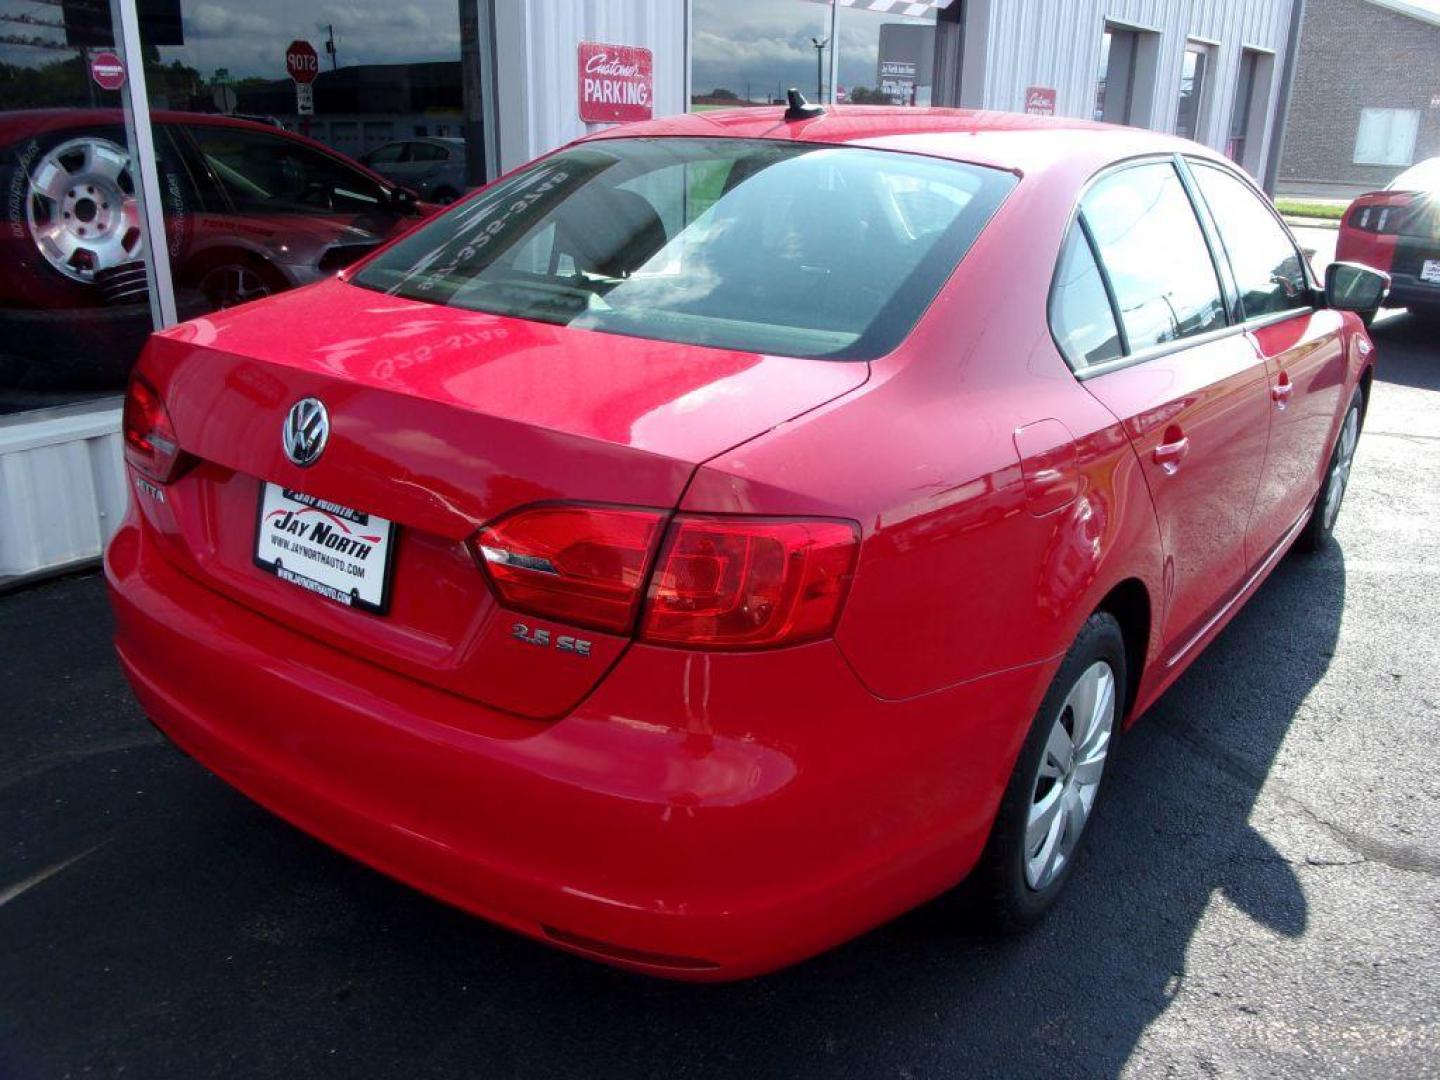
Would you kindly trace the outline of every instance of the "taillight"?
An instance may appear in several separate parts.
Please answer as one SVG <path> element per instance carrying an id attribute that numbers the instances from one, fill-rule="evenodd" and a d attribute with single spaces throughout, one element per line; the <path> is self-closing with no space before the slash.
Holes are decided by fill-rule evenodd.
<path id="1" fill-rule="evenodd" d="M 167 483 L 175 476 L 180 460 L 180 452 L 172 421 L 159 394 L 147 380 L 137 375 L 132 377 L 124 404 L 122 425 L 125 457 L 130 464 L 157 483 Z"/>
<path id="2" fill-rule="evenodd" d="M 665 530 L 666 513 L 652 509 L 558 504 L 526 507 L 482 529 L 472 543 L 501 603 L 512 610 L 620 634 L 631 632 L 644 600 L 637 636 L 652 643 L 706 649 L 756 649 L 795 644 L 828 636 L 833 630 L 855 569 L 859 543 L 858 528 L 849 521 L 676 515 Z"/>
<path id="3" fill-rule="evenodd" d="M 655 510 L 562 505 L 528 507 L 481 530 L 474 545 L 502 603 L 516 610 L 615 633 L 626 633 L 632 625 L 665 515 Z"/>
<path id="4" fill-rule="evenodd" d="M 1406 231 L 1406 227 L 1414 216 L 1413 197 L 1407 194 L 1402 196 L 1386 196 L 1385 201 L 1372 203 L 1357 207 L 1350 214 L 1349 225 L 1360 230 L 1377 234 L 1392 235 Z"/>
<path id="5" fill-rule="evenodd" d="M 854 570 L 858 547 L 857 528 L 849 522 L 680 516 L 671 525 L 650 590 L 640 636 L 651 642 L 712 649 L 748 649 L 794 644 L 826 636 L 833 630 Z"/>

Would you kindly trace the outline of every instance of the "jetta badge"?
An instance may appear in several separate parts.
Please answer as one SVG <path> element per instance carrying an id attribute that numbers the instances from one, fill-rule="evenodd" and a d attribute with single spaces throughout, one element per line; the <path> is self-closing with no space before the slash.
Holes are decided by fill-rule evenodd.
<path id="1" fill-rule="evenodd" d="M 323 403 L 314 397 L 307 397 L 296 402 L 289 411 L 283 427 L 282 440 L 287 458 L 298 467 L 308 467 L 316 462 L 325 448 L 328 438 L 330 425 L 327 411 Z"/>

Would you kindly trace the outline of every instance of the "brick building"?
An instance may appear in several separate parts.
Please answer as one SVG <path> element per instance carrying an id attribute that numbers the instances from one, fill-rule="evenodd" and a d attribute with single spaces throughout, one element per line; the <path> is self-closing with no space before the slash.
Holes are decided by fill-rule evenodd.
<path id="1" fill-rule="evenodd" d="M 1306 0 L 1276 190 L 1346 196 L 1382 187 L 1412 162 L 1440 155 L 1440 6 L 1424 6 L 1403 0 Z"/>

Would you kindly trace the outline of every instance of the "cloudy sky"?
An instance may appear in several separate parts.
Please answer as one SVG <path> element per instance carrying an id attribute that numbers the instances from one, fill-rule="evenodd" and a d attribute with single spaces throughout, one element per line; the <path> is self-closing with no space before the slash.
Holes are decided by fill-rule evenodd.
<path id="1" fill-rule="evenodd" d="M 700 95 L 716 87 L 726 87 L 744 96 L 747 83 L 754 98 L 775 94 L 777 86 L 797 86 L 813 97 L 816 80 L 816 53 L 811 37 L 825 38 L 829 32 L 829 6 L 810 0 L 693 0 L 692 88 Z M 875 85 L 879 29 L 883 23 L 915 21 L 848 8 L 840 9 L 840 86 Z M 829 52 L 825 57 L 828 81 Z"/>

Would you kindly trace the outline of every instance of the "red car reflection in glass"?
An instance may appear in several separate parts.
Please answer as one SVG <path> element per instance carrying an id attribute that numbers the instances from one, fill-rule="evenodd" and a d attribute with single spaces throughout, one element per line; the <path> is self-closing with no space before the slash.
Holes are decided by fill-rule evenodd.
<path id="1" fill-rule="evenodd" d="M 1352 306 L 1380 295 L 1383 277 L 1344 266 L 1327 294 L 1264 198 L 1219 156 L 1188 142 L 1132 129 L 986 113 L 841 108 L 811 120 L 758 109 L 656 121 L 587 138 L 499 181 L 328 282 L 178 327 L 152 338 L 132 388 L 125 432 L 134 504 L 106 554 L 121 660 L 144 707 L 173 741 L 255 800 L 359 859 L 501 924 L 606 962 L 681 978 L 737 978 L 804 958 L 979 874 L 997 924 L 1022 927 L 1044 914 L 1074 868 L 1114 738 L 1182 673 L 1292 545 L 1326 542 L 1347 482 L 1375 357 Z"/>
<path id="2" fill-rule="evenodd" d="M 144 267 L 145 250 L 132 164 L 120 114 L 113 110 L 54 109 L 0 113 L 1 178 L 6 216 L 3 266 L 0 270 L 0 319 L 10 364 L 25 360 L 25 370 L 7 374 L 5 384 L 42 388 L 119 389 L 150 327 Z M 263 124 L 224 117 L 161 111 L 153 115 L 161 193 L 172 270 L 182 314 L 231 306 L 322 279 L 354 261 L 428 212 L 411 194 L 315 142 Z"/>

